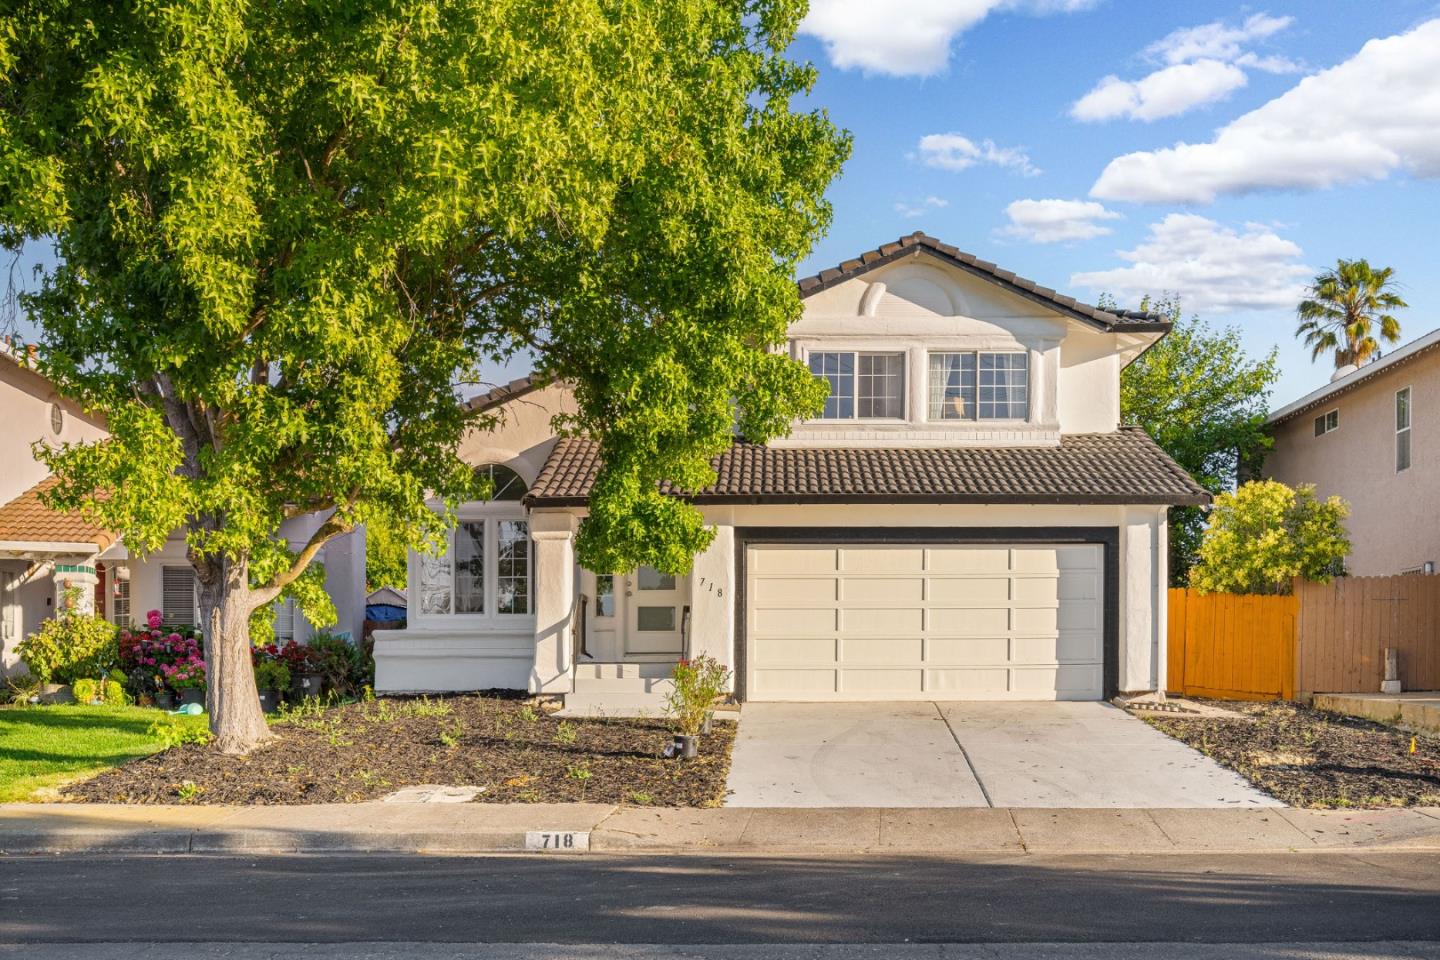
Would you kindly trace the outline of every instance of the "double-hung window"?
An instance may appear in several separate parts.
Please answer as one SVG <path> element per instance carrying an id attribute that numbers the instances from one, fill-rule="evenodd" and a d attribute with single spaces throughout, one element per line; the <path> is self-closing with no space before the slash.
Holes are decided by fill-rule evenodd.
<path id="1" fill-rule="evenodd" d="M 129 628 L 131 619 L 130 610 L 130 583 L 128 570 L 122 575 L 122 567 L 111 567 L 114 580 L 114 585 L 111 603 L 111 622 L 122 628 Z"/>
<path id="2" fill-rule="evenodd" d="M 932 421 L 959 420 L 1026 420 L 1029 413 L 1029 355 L 1023 352 L 938 352 L 929 354 L 928 419 Z"/>
<path id="3" fill-rule="evenodd" d="M 515 473 L 502 465 L 489 465 L 480 469 L 493 480 L 493 499 L 462 507 L 456 528 L 451 533 L 447 550 L 439 557 L 416 553 L 416 580 L 422 617 L 465 616 L 469 621 L 494 620 L 533 614 L 533 559 L 528 525 L 520 501 L 527 487 Z"/>
<path id="4" fill-rule="evenodd" d="M 1395 392 L 1395 466 L 1397 473 L 1409 469 L 1411 465 L 1411 425 L 1412 419 L 1411 388 L 1407 387 Z"/>
<path id="5" fill-rule="evenodd" d="M 905 359 L 903 353 L 865 353 L 828 351 L 809 353 L 809 364 L 812 374 L 827 381 L 831 390 L 820 418 L 828 419 L 903 419 L 905 404 Z"/>

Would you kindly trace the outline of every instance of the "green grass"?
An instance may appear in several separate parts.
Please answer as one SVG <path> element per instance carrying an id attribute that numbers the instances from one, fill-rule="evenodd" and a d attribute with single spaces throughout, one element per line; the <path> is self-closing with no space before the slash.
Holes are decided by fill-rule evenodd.
<path id="1" fill-rule="evenodd" d="M 44 792 L 162 749 L 162 743 L 148 732 L 152 722 L 166 714 L 154 708 L 79 705 L 58 705 L 54 706 L 0 707 L 0 803 L 44 799 Z M 207 718 L 178 716 L 180 722 L 204 728 Z"/>

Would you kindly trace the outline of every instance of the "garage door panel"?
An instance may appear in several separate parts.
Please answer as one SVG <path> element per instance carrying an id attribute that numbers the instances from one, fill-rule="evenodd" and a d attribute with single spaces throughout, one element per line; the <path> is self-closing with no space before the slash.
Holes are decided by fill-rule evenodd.
<path id="1" fill-rule="evenodd" d="M 1095 699 L 1103 695 L 1102 552 L 1094 545 L 844 545 L 836 547 L 755 545 L 747 549 L 746 618 L 750 697 L 773 700 L 986 699 Z"/>
<path id="2" fill-rule="evenodd" d="M 960 664 L 1003 664 L 1008 660 L 1010 645 L 1009 638 L 1001 637 L 929 637 L 926 642 L 928 652 L 927 663 Z"/>
<path id="3" fill-rule="evenodd" d="M 756 631 L 760 635 L 790 636 L 834 632 L 837 627 L 839 611 L 832 608 L 809 609 L 795 608 L 776 608 L 772 609 L 757 609 L 754 614 Z"/>
<path id="4" fill-rule="evenodd" d="M 837 581 L 832 578 L 774 577 L 756 580 L 753 602 L 758 606 L 765 607 L 819 604 L 830 605 L 837 600 Z"/>
<path id="5" fill-rule="evenodd" d="M 846 636 L 840 643 L 841 654 L 840 659 L 846 664 L 856 663 L 867 664 L 879 663 L 900 664 L 919 664 L 923 661 L 925 641 L 919 637 L 868 637 Z"/>
<path id="6" fill-rule="evenodd" d="M 930 608 L 929 628 L 932 633 L 963 636 L 980 636 L 1009 633 L 1011 609 L 1005 608 L 978 608 Z"/>
<path id="7" fill-rule="evenodd" d="M 859 603 L 921 603 L 925 598 L 924 594 L 925 580 L 920 577 L 876 577 L 866 578 L 850 577 L 840 581 L 840 597 L 843 601 Z"/>
<path id="8" fill-rule="evenodd" d="M 983 577 L 957 578 L 949 577 L 934 577 L 929 580 L 929 601 L 940 603 L 980 604 L 997 602 L 1006 603 L 1011 599 L 1011 580 L 1007 578 Z"/>

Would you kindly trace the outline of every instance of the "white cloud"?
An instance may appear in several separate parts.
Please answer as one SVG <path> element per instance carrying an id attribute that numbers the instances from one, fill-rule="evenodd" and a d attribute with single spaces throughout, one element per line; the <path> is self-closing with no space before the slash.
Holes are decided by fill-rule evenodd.
<path id="1" fill-rule="evenodd" d="M 931 210 L 948 207 L 948 200 L 932 195 L 917 203 L 911 203 L 904 201 L 900 201 L 894 204 L 895 211 L 905 217 L 910 218 L 918 217 Z"/>
<path id="2" fill-rule="evenodd" d="M 1219 100 L 1248 83 L 1245 72 L 1232 64 L 1210 59 L 1178 64 L 1155 71 L 1138 81 L 1125 81 L 1115 76 L 1107 76 L 1091 91 L 1073 105 L 1070 112 L 1075 119 L 1090 122 L 1122 117 L 1150 121 L 1181 114 L 1195 107 Z"/>
<path id="3" fill-rule="evenodd" d="M 831 64 L 840 69 L 858 68 L 866 72 L 898 76 L 928 76 L 945 70 L 953 40 L 994 12 L 1013 10 L 1037 14 L 1070 13 L 1091 7 L 1099 0 L 908 0 L 904 3 L 887 3 L 874 0 L 813 0 L 799 32 L 816 37 L 824 44 Z"/>
<path id="4" fill-rule="evenodd" d="M 1056 199 L 1021 199 L 1008 204 L 1005 211 L 1011 223 L 996 232 L 1002 236 L 1012 237 L 1035 243 L 1057 243 L 1090 239 L 1112 233 L 1111 229 L 1099 221 L 1122 219 L 1121 215 L 1108 210 L 1100 203 L 1091 201 Z"/>
<path id="5" fill-rule="evenodd" d="M 1178 29 L 1146 48 L 1145 54 L 1160 62 L 1176 64 L 1202 59 L 1237 61 L 1244 55 L 1242 45 L 1250 41 L 1267 38 L 1289 27 L 1294 22 L 1292 17 L 1272 17 L 1262 12 L 1249 17 L 1237 28 L 1218 21 L 1200 26 Z"/>
<path id="6" fill-rule="evenodd" d="M 1367 179 L 1382 179 L 1401 167 L 1420 177 L 1440 177 L 1440 82 L 1440 18 L 1401 35 L 1369 41 L 1352 59 L 1305 79 L 1284 94 L 1221 128 L 1210 142 L 1128 154 L 1112 160 L 1089 192 L 1095 198 L 1144 202 L 1207 203 L 1222 195 L 1242 194 L 1265 189 L 1314 189 Z"/>
<path id="7" fill-rule="evenodd" d="M 1237 310 L 1293 309 L 1314 271 L 1299 261 L 1303 253 L 1298 245 L 1277 235 L 1270 226 L 1247 222 L 1241 232 L 1195 214 L 1173 213 L 1151 226 L 1147 240 L 1133 249 L 1116 254 L 1130 265 L 1106 270 L 1078 273 L 1071 276 L 1070 284 L 1113 295 L 1120 303 L 1136 303 L 1145 294 L 1179 293 L 1189 308 L 1216 313 Z"/>
<path id="8" fill-rule="evenodd" d="M 1292 18 L 1254 14 L 1238 28 L 1219 22 L 1177 30 L 1146 48 L 1144 57 L 1163 66 L 1134 82 L 1110 74 L 1071 107 L 1071 117 L 1086 123 L 1121 118 L 1149 121 L 1180 115 L 1192 109 L 1221 100 L 1247 83 L 1246 68 L 1281 74 L 1298 68 L 1282 56 L 1261 56 L 1242 47 L 1243 43 L 1268 37 L 1291 25 Z"/>
<path id="9" fill-rule="evenodd" d="M 960 171 L 980 163 L 1014 169 L 1026 176 L 1038 175 L 1041 171 L 1032 164 L 1028 155 L 1021 147 L 999 147 L 992 140 L 986 139 L 977 143 L 959 133 L 952 133 L 924 135 L 918 143 L 919 158 L 924 165 L 952 171 Z"/>

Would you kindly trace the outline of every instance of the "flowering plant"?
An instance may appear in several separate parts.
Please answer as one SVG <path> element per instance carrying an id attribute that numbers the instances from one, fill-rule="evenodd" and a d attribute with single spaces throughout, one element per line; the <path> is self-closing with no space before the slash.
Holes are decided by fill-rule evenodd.
<path id="1" fill-rule="evenodd" d="M 168 685 L 173 688 L 204 685 L 204 670 L 203 649 L 199 634 L 192 628 L 182 626 L 168 631 L 161 626 L 148 626 L 159 620 L 158 610 L 147 613 L 147 627 L 120 631 L 119 640 L 121 668 L 133 677 L 137 674 L 147 678 L 150 686 L 158 688 Z M 195 666 L 199 665 L 199 680 L 195 680 Z M 180 683 L 174 682 L 176 674 L 180 674 Z"/>
<path id="2" fill-rule="evenodd" d="M 205 661 L 197 657 L 190 660 L 175 664 L 166 664 L 161 666 L 160 670 L 161 676 L 166 684 L 174 689 L 197 688 L 203 688 L 206 683 Z"/>

